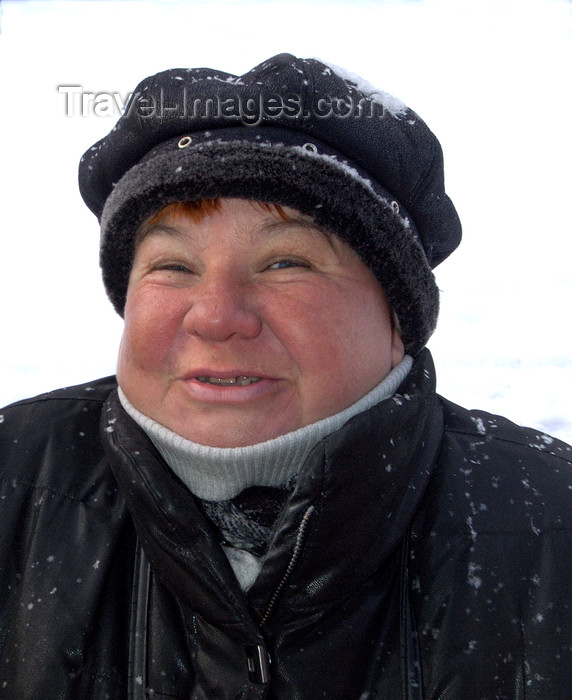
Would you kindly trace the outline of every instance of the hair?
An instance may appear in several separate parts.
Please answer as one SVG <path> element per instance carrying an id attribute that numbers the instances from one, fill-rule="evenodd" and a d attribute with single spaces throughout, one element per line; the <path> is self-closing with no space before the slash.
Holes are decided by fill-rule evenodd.
<path id="1" fill-rule="evenodd" d="M 149 220 L 145 222 L 145 226 L 152 226 L 162 221 L 169 221 L 177 217 L 184 215 L 189 216 L 196 224 L 206 216 L 220 210 L 221 205 L 219 197 L 213 199 L 206 199 L 185 201 L 181 201 L 168 204 L 154 214 Z M 281 205 L 248 200 L 253 206 L 257 206 L 269 212 L 275 211 L 284 221 L 288 221 L 292 218 L 286 213 Z"/>
<path id="2" fill-rule="evenodd" d="M 162 221 L 169 221 L 180 216 L 184 215 L 188 216 L 196 223 L 200 222 L 204 217 L 219 210 L 221 205 L 219 199 L 204 199 L 193 201 L 181 201 L 168 204 L 154 214 L 149 220 L 145 222 L 146 226 L 152 226 Z"/>

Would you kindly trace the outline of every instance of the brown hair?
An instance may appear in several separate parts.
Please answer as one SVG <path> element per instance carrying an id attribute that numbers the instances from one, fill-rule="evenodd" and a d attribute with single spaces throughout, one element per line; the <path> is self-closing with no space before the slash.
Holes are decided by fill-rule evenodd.
<path id="1" fill-rule="evenodd" d="M 168 204 L 153 215 L 150 220 L 146 222 L 146 226 L 152 226 L 163 220 L 169 220 L 182 215 L 187 215 L 196 223 L 200 222 L 205 216 L 219 210 L 220 208 L 220 199 L 216 198 L 212 199 L 205 199 L 193 201 L 181 201 Z M 282 219 L 286 221 L 290 219 L 281 205 L 253 201 L 252 204 L 260 207 L 268 211 L 276 211 Z"/>

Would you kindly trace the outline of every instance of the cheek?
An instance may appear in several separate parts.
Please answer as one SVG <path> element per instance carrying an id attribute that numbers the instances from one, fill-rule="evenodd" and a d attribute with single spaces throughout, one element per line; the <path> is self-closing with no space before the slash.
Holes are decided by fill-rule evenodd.
<path id="1" fill-rule="evenodd" d="M 125 324 L 119 351 L 118 366 L 118 377 L 125 376 L 125 372 L 149 372 L 153 373 L 167 369 L 170 355 L 180 324 L 180 313 L 157 295 L 146 293 L 128 294 L 125 310 Z"/>
<path id="2" fill-rule="evenodd" d="M 391 346 L 392 331 L 390 311 L 385 298 L 373 290 L 358 289 L 351 293 L 334 291 L 324 295 L 322 299 L 316 299 L 311 312 L 299 315 L 304 321 L 304 327 L 300 329 L 301 347 L 305 349 L 309 355 L 316 355 L 316 363 L 319 358 L 318 348 L 328 354 L 334 363 L 343 365 L 348 372 L 359 372 L 362 367 L 386 365 L 380 358 L 386 355 Z M 323 373 L 328 371 L 327 357 L 323 356 L 320 365 Z"/>
<path id="3" fill-rule="evenodd" d="M 322 414 L 328 415 L 349 406 L 373 388 L 388 374 L 392 367 L 392 341 L 393 335 L 389 309 L 384 297 L 375 290 L 356 289 L 354 294 L 329 293 L 311 313 L 300 314 L 298 318 L 303 318 L 303 324 L 297 324 L 296 346 L 299 364 L 304 376 L 303 386 L 310 396 L 313 408 Z"/>

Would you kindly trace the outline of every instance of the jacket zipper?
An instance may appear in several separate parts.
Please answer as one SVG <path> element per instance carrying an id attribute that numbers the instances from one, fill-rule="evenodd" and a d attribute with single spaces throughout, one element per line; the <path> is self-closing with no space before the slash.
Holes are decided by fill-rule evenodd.
<path id="1" fill-rule="evenodd" d="M 279 596 L 291 575 L 301 555 L 303 542 L 305 534 L 309 525 L 309 522 L 315 510 L 315 506 L 310 506 L 305 512 L 300 524 L 296 538 L 295 544 L 288 566 L 272 596 L 265 612 L 261 620 L 261 626 L 265 627 L 274 609 Z"/>
<path id="2" fill-rule="evenodd" d="M 133 600 L 131 616 L 128 695 L 129 700 L 144 700 L 146 696 L 146 634 L 149 598 L 150 566 L 139 541 L 137 539 L 133 586 Z M 262 628 L 266 625 L 276 605 L 278 599 L 293 571 L 301 555 L 304 538 L 311 518 L 315 510 L 315 506 L 310 506 L 305 512 L 298 529 L 294 548 L 287 568 L 273 594 L 261 622 Z M 266 649 L 261 645 L 254 645 L 246 649 L 249 676 L 252 681 L 261 684 L 267 684 L 270 679 L 269 673 L 270 657 Z"/>

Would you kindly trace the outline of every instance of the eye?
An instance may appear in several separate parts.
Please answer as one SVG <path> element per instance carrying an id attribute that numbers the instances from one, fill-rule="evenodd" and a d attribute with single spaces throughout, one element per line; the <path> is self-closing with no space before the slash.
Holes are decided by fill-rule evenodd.
<path id="1" fill-rule="evenodd" d="M 154 269 L 158 271 L 176 272 L 183 273 L 189 273 L 192 271 L 188 267 L 182 264 L 176 263 L 169 263 L 165 264 L 157 265 Z"/>
<path id="2" fill-rule="evenodd" d="M 275 262 L 268 266 L 268 270 L 280 270 L 299 267 L 304 268 L 310 268 L 310 263 L 304 260 L 290 259 L 283 259 Z"/>

